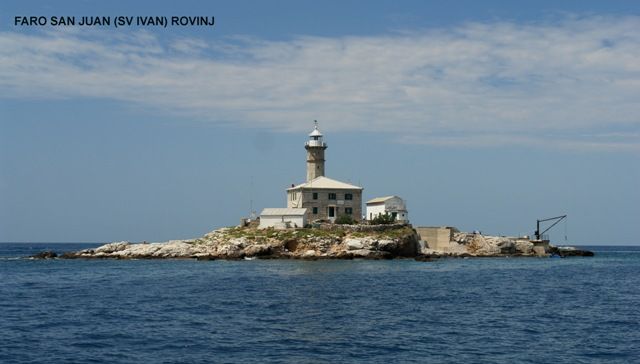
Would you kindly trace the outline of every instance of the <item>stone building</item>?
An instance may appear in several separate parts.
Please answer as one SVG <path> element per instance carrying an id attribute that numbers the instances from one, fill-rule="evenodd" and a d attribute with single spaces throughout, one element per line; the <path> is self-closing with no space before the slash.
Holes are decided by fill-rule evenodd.
<path id="1" fill-rule="evenodd" d="M 324 176 L 325 170 L 325 152 L 327 145 L 322 141 L 323 136 L 318 129 L 317 122 L 314 129 L 309 135 L 309 139 L 305 145 L 307 160 L 307 182 L 287 188 L 287 208 L 307 208 L 306 220 L 310 222 L 317 220 L 328 220 L 333 222 L 338 216 L 349 215 L 356 221 L 360 221 L 362 216 L 362 187 L 335 180 Z"/>

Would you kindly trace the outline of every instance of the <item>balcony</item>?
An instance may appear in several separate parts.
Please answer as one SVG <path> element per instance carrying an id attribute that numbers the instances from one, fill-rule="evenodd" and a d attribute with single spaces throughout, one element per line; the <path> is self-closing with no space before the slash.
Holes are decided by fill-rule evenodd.
<path id="1" fill-rule="evenodd" d="M 320 140 L 310 140 L 305 143 L 305 146 L 314 147 L 326 147 L 326 143 L 324 143 Z"/>

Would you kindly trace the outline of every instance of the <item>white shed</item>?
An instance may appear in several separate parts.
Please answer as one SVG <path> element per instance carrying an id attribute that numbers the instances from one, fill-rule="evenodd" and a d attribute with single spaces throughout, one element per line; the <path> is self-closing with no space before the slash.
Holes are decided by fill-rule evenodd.
<path id="1" fill-rule="evenodd" d="M 387 213 L 395 217 L 396 221 L 408 222 L 408 212 L 404 200 L 397 196 L 386 196 L 372 199 L 366 202 L 366 219 L 371 220 L 377 216 Z"/>
<path id="2" fill-rule="evenodd" d="M 306 224 L 306 208 L 264 208 L 260 215 L 260 223 L 259 228 L 278 227 L 282 228 L 285 227 L 304 227 Z"/>

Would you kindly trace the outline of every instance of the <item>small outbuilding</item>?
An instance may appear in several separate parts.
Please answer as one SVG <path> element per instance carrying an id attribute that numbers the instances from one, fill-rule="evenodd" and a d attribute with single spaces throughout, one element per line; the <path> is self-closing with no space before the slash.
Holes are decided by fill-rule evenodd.
<path id="1" fill-rule="evenodd" d="M 388 214 L 395 217 L 396 221 L 403 222 L 409 222 L 407 207 L 403 199 L 397 196 L 386 196 L 372 199 L 366 202 L 366 219 L 371 220 L 380 215 Z"/>
<path id="2" fill-rule="evenodd" d="M 278 228 L 297 227 L 303 227 L 307 224 L 306 215 L 307 208 L 264 208 L 260 215 L 260 223 L 259 228 L 263 228 L 274 227 Z"/>

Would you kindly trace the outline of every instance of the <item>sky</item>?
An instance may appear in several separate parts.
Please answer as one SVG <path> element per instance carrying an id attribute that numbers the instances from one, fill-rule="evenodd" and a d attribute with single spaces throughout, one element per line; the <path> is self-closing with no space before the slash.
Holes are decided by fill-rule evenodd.
<path id="1" fill-rule="evenodd" d="M 62 242 L 155 241 L 197 237 L 217 228 L 236 224 L 252 210 L 286 206 L 286 186 L 305 181 L 305 142 L 315 119 L 326 137 L 326 176 L 365 187 L 363 199 L 398 194 L 407 201 L 411 222 L 416 226 L 451 226 L 496 235 L 531 235 L 537 219 L 567 214 L 569 218 L 549 232 L 553 241 L 562 244 L 637 244 L 640 215 L 640 5 L 638 1 L 249 1 L 175 2 L 9 1 L 0 2 L 0 242 Z M 124 27 L 104 26 L 15 26 L 15 16 L 123 16 L 214 16 L 215 26 Z"/>

